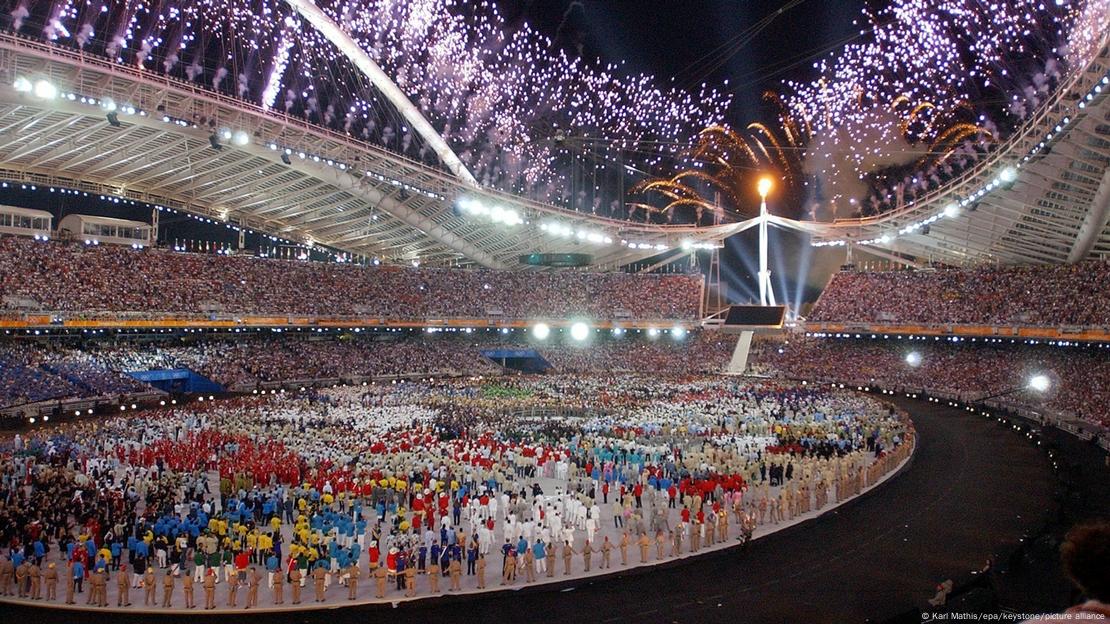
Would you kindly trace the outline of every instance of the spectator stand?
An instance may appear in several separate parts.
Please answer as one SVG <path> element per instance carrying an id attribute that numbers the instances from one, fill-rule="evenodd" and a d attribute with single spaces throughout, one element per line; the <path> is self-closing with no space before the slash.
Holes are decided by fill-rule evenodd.
<path id="1" fill-rule="evenodd" d="M 0 234 L 7 234 L 30 237 L 36 240 L 43 241 L 49 240 L 52 230 L 53 215 L 45 211 L 2 205 L 0 209 Z"/>
<path id="2" fill-rule="evenodd" d="M 121 406 L 125 409 L 136 409 L 142 406 L 148 406 L 165 399 L 166 394 L 158 391 L 148 391 L 120 395 L 83 398 L 65 398 L 41 401 L 10 406 L 0 409 L 0 429 L 6 429 L 22 427 L 25 419 L 31 419 L 31 425 L 40 419 L 44 422 L 66 418 L 71 416 L 92 415 L 96 413 L 110 414 L 119 413 Z"/>
<path id="3" fill-rule="evenodd" d="M 859 358 L 875 360 L 875 353 L 861 351 L 854 356 L 840 350 L 844 342 L 859 342 L 854 340 L 809 339 L 799 336 L 790 340 L 806 345 L 800 357 L 813 362 L 814 367 L 798 371 L 783 368 L 777 360 L 783 356 L 781 350 L 775 355 L 775 341 L 768 341 L 756 355 L 761 364 L 760 369 L 766 376 L 788 379 L 806 384 L 823 384 L 865 392 L 943 403 L 990 417 L 1002 414 L 1010 418 L 1019 418 L 1036 427 L 1052 426 L 1083 440 L 1094 443 L 1110 452 L 1110 427 L 1065 409 L 1055 408 L 1050 404 L 1036 405 L 1021 401 L 1015 394 L 990 398 L 991 390 L 984 388 L 954 391 L 926 384 L 901 383 L 872 377 L 860 377 L 854 370 Z M 840 369 L 824 367 L 820 362 L 821 356 L 812 351 L 813 344 L 806 344 L 807 339 L 820 345 L 836 346 L 837 350 L 828 354 L 844 367 L 841 374 L 836 373 Z M 1070 372 L 1066 371 L 1061 385 L 1067 385 L 1074 381 Z M 1080 364 L 1077 369 L 1088 371 L 1090 367 Z M 950 362 L 952 368 L 959 370 L 960 365 Z M 811 374 L 816 370 L 824 370 L 819 374 Z"/>

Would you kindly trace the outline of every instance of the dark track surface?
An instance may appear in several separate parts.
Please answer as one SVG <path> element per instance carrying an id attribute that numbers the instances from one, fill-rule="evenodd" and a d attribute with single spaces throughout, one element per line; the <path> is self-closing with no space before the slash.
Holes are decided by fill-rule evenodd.
<path id="1" fill-rule="evenodd" d="M 920 436 L 916 455 L 902 473 L 866 495 L 815 520 L 755 541 L 744 554 L 735 550 L 582 584 L 574 583 L 475 597 L 450 597 L 397 607 L 361 607 L 313 612 L 254 615 L 255 622 L 386 622 L 390 624 L 442 622 L 627 622 L 632 623 L 677 622 L 697 624 L 716 622 L 847 622 L 882 621 L 924 606 L 939 581 L 952 577 L 958 586 L 995 551 L 1014 548 L 1021 536 L 1042 523 L 1052 504 L 1053 477 L 1044 454 L 1021 435 L 981 416 L 930 403 L 910 401 L 900 403 L 910 411 Z M 116 615 L 84 615 L 5 606 L 5 621 L 64 622 L 78 621 L 157 622 L 187 618 Z M 215 623 L 249 619 L 245 616 L 214 616 Z M 206 621 L 193 613 L 189 621 Z"/>

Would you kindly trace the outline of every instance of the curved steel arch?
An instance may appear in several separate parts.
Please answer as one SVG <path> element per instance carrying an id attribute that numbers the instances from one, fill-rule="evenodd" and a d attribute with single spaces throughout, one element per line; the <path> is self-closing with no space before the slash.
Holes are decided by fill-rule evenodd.
<path id="1" fill-rule="evenodd" d="M 296 11 L 331 42 L 348 58 L 397 109 L 413 128 L 429 145 L 451 172 L 465 183 L 475 188 L 480 186 L 475 178 L 438 132 L 431 125 L 419 110 L 396 84 L 369 56 L 365 51 L 326 14 L 310 0 L 286 0 L 286 3 Z"/>

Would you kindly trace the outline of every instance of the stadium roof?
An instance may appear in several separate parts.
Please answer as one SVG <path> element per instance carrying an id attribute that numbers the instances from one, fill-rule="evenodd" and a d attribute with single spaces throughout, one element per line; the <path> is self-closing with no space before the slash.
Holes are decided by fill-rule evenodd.
<path id="1" fill-rule="evenodd" d="M 1085 258 L 1110 255 L 1110 94 L 1110 53 L 1105 44 L 1085 69 L 1068 77 L 1034 116 L 1001 147 L 954 181 L 894 212 L 870 218 L 838 220 L 821 228 L 814 242 L 819 245 L 862 244 L 881 253 L 889 251 L 923 260 L 957 264 L 995 262 L 1008 264 L 1076 262 Z"/>
<path id="2" fill-rule="evenodd" d="M 716 245 L 743 226 L 739 223 L 712 227 L 639 224 L 570 211 L 487 189 L 476 191 L 448 173 L 304 121 L 160 75 L 14 35 L 0 33 L 0 159 L 0 177 L 12 181 L 63 187 L 144 201 L 289 239 L 390 261 L 516 268 L 521 254 L 579 252 L 593 254 L 595 267 L 613 268 L 665 254 L 677 258 L 701 246 Z"/>
<path id="3" fill-rule="evenodd" d="M 634 223 L 575 212 L 488 189 L 477 190 L 451 174 L 319 126 L 185 82 L 16 35 L 0 34 L 0 158 L 0 178 L 141 200 L 289 239 L 389 261 L 519 268 L 518 256 L 535 253 L 590 253 L 599 268 L 614 268 L 652 258 L 673 260 L 751 226 L 750 222 L 704 227 Z M 1062 263 L 1110 253 L 1110 51 L 1104 46 L 1083 71 L 1072 74 L 1026 124 L 991 155 L 953 181 L 906 206 L 881 216 L 794 225 L 813 233 L 816 245 L 861 244 L 879 253 L 947 263 Z"/>

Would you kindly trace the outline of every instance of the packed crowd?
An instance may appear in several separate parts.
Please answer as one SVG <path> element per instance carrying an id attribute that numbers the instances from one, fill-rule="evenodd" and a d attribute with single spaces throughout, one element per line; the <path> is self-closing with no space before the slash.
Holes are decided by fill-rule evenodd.
<path id="1" fill-rule="evenodd" d="M 877 272 L 846 271 L 835 274 L 823 292 L 809 317 L 809 321 L 891 323 L 1104 326 L 1110 325 L 1110 262 L 1090 261 L 1071 265 L 1016 267 L 986 267 L 971 269 L 908 270 Z"/>
<path id="2" fill-rule="evenodd" d="M 496 315 L 511 318 L 676 319 L 695 319 L 700 309 L 701 276 L 568 272 L 524 272 L 353 265 L 181 253 L 155 249 L 137 250 L 116 246 L 87 246 L 57 242 L 44 243 L 17 237 L 1 237 L 0 242 L 0 282 L 6 295 L 33 300 L 46 310 L 77 313 L 124 312 L 200 314 L 208 312 L 409 318 L 484 318 Z"/>
<path id="3" fill-rule="evenodd" d="M 0 594 L 22 599 L 102 606 L 191 607 L 221 608 L 300 604 L 306 587 L 313 601 L 388 599 L 487 588 L 487 574 L 504 586 L 618 567 L 659 561 L 747 539 L 856 495 L 906 460 L 913 445 L 913 426 L 894 410 L 867 397 L 785 383 L 750 383 L 721 377 L 614 376 L 515 378 L 511 382 L 463 380 L 392 384 L 244 398 L 41 428 L 6 442 L 0 455 Z M 536 419 L 522 415 L 518 408 L 535 400 L 558 401 L 565 398 L 594 406 L 582 414 Z"/>
<path id="4" fill-rule="evenodd" d="M 405 333 L 370 336 L 353 335 L 317 337 L 280 335 L 231 339 L 211 338 L 181 342 L 63 345 L 43 341 L 0 344 L 0 407 L 45 400 L 138 392 L 149 388 L 127 375 L 130 371 L 188 368 L 229 389 L 250 389 L 263 382 L 423 374 L 438 375 L 492 375 L 506 370 L 483 355 L 484 350 L 500 348 L 533 348 L 551 365 L 553 372 L 598 372 L 613 371 L 687 373 L 722 371 L 736 342 L 731 337 L 708 332 L 692 332 L 681 341 L 662 336 L 653 340 L 640 335 L 597 339 L 585 344 L 567 344 L 557 340 L 535 341 L 522 331 L 508 335 L 488 332 L 433 334 Z"/>
<path id="5" fill-rule="evenodd" d="M 236 341 L 207 341 L 165 350 L 179 363 L 227 387 L 249 386 L 259 382 L 303 380 L 307 379 L 410 374 L 489 374 L 498 372 L 500 368 L 484 357 L 474 343 L 459 339 L 424 338 L 418 337 L 390 340 L 326 340 L 280 339 Z"/>
<path id="6" fill-rule="evenodd" d="M 89 354 L 82 351 L 44 343 L 0 341 L 0 408 L 9 406 L 61 398 L 117 395 L 145 391 L 146 385 L 103 364 Z"/>
<path id="7" fill-rule="evenodd" d="M 709 331 L 691 332 L 682 342 L 677 342 L 667 336 L 654 341 L 640 339 L 610 340 L 582 346 L 571 344 L 540 346 L 539 351 L 558 372 L 593 372 L 616 371 L 687 373 L 723 372 L 736 345 L 736 337 Z"/>
<path id="8" fill-rule="evenodd" d="M 865 384 L 869 383 L 892 389 L 904 388 L 936 391 L 974 400 L 1025 386 L 1034 375 L 1047 375 L 1053 382 L 1045 394 L 1031 390 L 1013 393 L 1007 397 L 1018 404 L 1042 406 L 1110 428 L 1110 351 L 1098 347 L 1033 345 L 960 341 L 855 339 L 811 338 L 798 337 L 785 342 L 763 341 L 753 350 L 752 359 L 755 370 L 794 379 L 829 380 Z"/>

